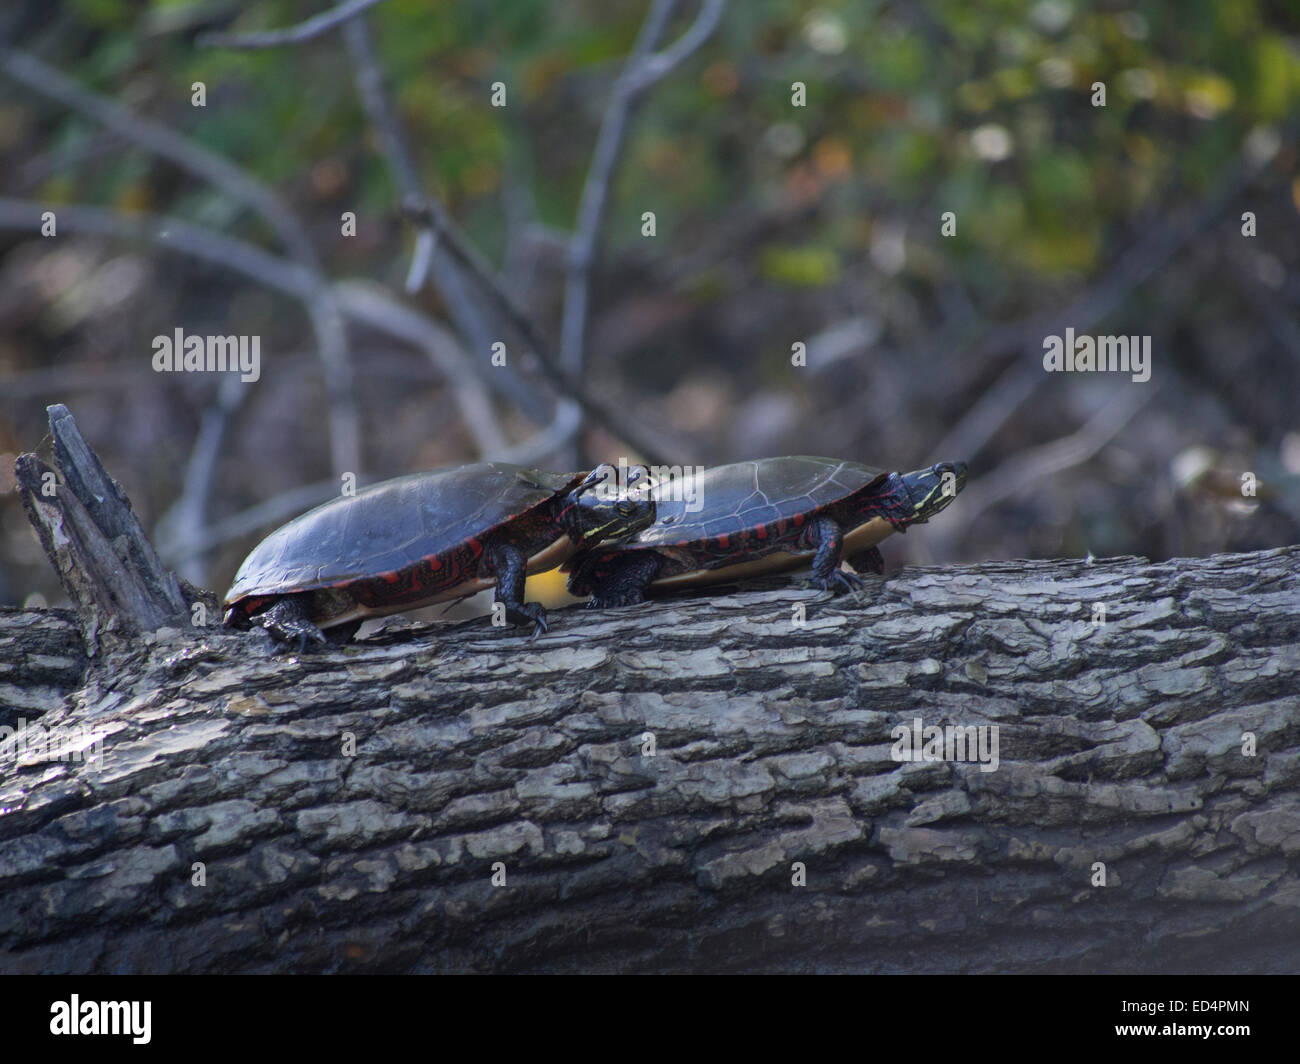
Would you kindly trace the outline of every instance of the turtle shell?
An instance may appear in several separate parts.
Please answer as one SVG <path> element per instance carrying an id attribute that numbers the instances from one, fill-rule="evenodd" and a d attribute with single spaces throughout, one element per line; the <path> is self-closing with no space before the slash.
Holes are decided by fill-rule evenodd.
<path id="1" fill-rule="evenodd" d="M 880 485 L 889 473 L 853 462 L 815 456 L 788 456 L 741 462 L 715 467 L 677 481 L 660 482 L 655 491 L 657 518 L 653 525 L 627 540 L 601 545 L 601 553 L 655 548 L 666 560 L 654 587 L 686 585 L 710 570 L 710 578 L 741 577 L 804 565 L 811 552 L 796 543 L 804 528 L 819 516 L 864 489 Z M 846 532 L 845 553 L 875 544 L 894 529 L 879 517 Z"/>
<path id="2" fill-rule="evenodd" d="M 400 477 L 366 488 L 353 496 L 336 498 L 287 523 L 263 540 L 244 560 L 226 597 L 226 604 L 254 613 L 260 600 L 309 591 L 348 588 L 361 607 L 344 616 L 324 617 L 325 623 L 339 623 L 358 615 L 372 615 L 469 594 L 493 583 L 477 579 L 476 572 L 486 537 L 522 520 L 582 481 L 583 474 L 559 474 L 502 463 L 487 462 Z M 525 552 L 542 551 L 556 541 L 553 529 L 539 543 L 533 529 L 519 529 Z"/>

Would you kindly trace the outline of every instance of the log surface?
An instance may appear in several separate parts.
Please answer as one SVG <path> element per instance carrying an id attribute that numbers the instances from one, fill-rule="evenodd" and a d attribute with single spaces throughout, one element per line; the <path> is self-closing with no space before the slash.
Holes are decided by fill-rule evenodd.
<path id="1" fill-rule="evenodd" d="M 671 598 L 616 611 L 553 611 L 551 633 L 534 641 L 484 622 L 401 628 L 322 655 L 273 657 L 266 634 L 168 630 L 100 656 L 80 677 L 69 616 L 49 611 L 0 612 L 0 703 L 21 690 L 47 730 L 100 736 L 99 757 L 78 763 L 0 756 L 0 972 L 616 971 L 1115 972 L 1300 971 L 1300 547 L 1206 559 L 1009 562 L 894 572 L 854 602 L 779 580 L 740 594 Z M 999 765 L 895 760 L 893 728 L 919 717 L 927 725 L 997 725 Z"/>

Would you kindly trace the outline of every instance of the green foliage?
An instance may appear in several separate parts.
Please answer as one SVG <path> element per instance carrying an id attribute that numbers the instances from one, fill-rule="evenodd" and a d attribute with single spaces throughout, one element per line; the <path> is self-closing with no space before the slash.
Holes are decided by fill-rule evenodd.
<path id="1" fill-rule="evenodd" d="M 1110 239 L 1137 212 L 1203 193 L 1218 182 L 1252 130 L 1282 123 L 1300 104 L 1299 25 L 1264 0 L 1145 0 L 1122 7 L 1065 0 L 933 0 L 907 5 L 841 0 L 755 0 L 732 4 L 713 42 L 653 92 L 636 117 L 610 199 L 606 247 L 659 253 L 638 235 L 641 211 L 652 208 L 674 242 L 713 211 L 760 215 L 818 204 L 849 233 L 866 233 L 882 202 L 926 220 L 908 239 L 936 241 L 939 214 L 957 212 L 960 238 L 945 266 L 973 291 L 983 290 L 993 269 L 1004 287 L 1027 292 L 1099 266 Z M 513 181 L 548 226 L 571 227 L 609 89 L 637 34 L 646 6 L 579 0 L 476 0 L 458 4 L 389 0 L 368 14 L 401 117 L 410 132 L 421 173 L 490 249 L 503 247 L 502 184 Z M 347 52 L 337 31 L 302 46 L 259 51 L 195 48 L 183 33 L 141 33 L 151 10 L 185 11 L 184 0 L 68 0 L 69 54 L 49 56 L 89 84 L 181 130 L 275 185 L 371 211 L 392 211 L 395 188 L 359 105 Z M 142 202 L 196 210 L 203 198 L 160 177 L 158 164 L 112 158 L 50 177 L 45 194 L 90 202 Z M 752 250 L 757 273 L 780 285 L 819 286 L 833 284 L 867 239 L 833 247 L 822 241 L 774 240 Z M 317 3 L 277 0 L 246 5 L 229 28 L 241 32 L 293 24 L 319 11 Z M 64 118 L 52 149 L 77 159 L 87 132 L 83 120 Z M 187 97 L 195 80 L 208 86 L 209 107 L 192 109 Z M 808 107 L 790 107 L 793 81 L 808 85 Z M 491 84 L 507 85 L 509 107 L 490 106 Z M 318 178 L 321 163 L 344 175 L 341 187 Z M 1096 82 L 1106 85 L 1105 109 L 1090 100 Z M 686 4 L 671 33 L 680 33 L 695 9 Z"/>
<path id="2" fill-rule="evenodd" d="M 797 286 L 822 286 L 832 284 L 839 276 L 839 260 L 833 249 L 819 246 L 770 246 L 763 249 L 760 259 L 760 272 L 765 278 L 780 283 Z"/>

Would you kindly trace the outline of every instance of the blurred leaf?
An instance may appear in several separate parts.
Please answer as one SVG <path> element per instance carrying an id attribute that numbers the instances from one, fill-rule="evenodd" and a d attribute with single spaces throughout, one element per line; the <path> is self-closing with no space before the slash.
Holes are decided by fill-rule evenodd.
<path id="1" fill-rule="evenodd" d="M 835 252 L 829 248 L 810 246 L 798 247 L 769 245 L 763 249 L 760 258 L 760 273 L 766 279 L 794 286 L 821 286 L 833 283 L 839 277 L 839 260 Z"/>

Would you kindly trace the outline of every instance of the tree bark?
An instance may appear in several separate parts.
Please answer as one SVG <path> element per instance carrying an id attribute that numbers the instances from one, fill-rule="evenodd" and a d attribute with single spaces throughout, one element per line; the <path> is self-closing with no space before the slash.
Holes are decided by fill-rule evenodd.
<path id="1" fill-rule="evenodd" d="M 196 617 L 207 620 L 207 612 L 218 606 L 214 595 L 193 587 L 165 568 L 135 515 L 126 496 L 81 435 L 69 410 L 60 403 L 47 407 L 57 473 L 32 454 L 20 454 L 14 465 L 21 503 L 76 610 L 87 652 L 92 655 L 117 642 L 129 643 L 143 633 L 168 625 L 192 631 Z"/>
<path id="2" fill-rule="evenodd" d="M 162 631 L 106 650 L 81 677 L 74 621 L 54 611 L 0 611 L 0 702 L 18 697 L 56 735 L 87 725 L 103 736 L 100 757 L 82 763 L 0 758 L 0 972 L 669 971 L 1055 972 L 1300 971 L 1300 547 L 1206 559 L 1003 562 L 895 572 L 860 597 L 834 599 L 781 579 L 740 593 L 666 599 L 615 611 L 555 611 L 551 633 L 534 641 L 484 622 L 403 628 L 321 655 L 273 657 L 265 633 Z M 997 725 L 999 765 L 895 759 L 895 726 Z"/>

